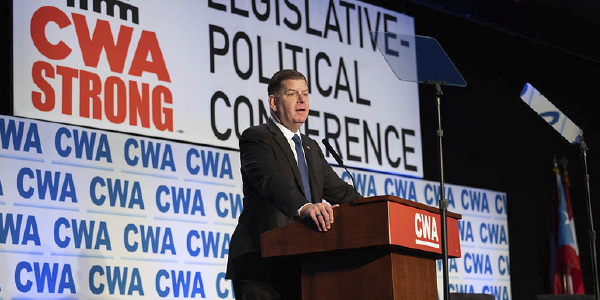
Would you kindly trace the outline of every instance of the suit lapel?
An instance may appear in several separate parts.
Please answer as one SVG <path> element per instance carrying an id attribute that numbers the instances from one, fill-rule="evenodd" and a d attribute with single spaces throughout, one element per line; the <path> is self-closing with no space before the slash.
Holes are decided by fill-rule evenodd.
<path id="1" fill-rule="evenodd" d="M 297 162 L 291 149 L 289 143 L 281 131 L 273 121 L 270 118 L 267 122 L 268 126 L 273 135 L 275 141 L 279 146 L 282 150 L 289 164 L 294 175 L 295 180 L 297 185 L 300 190 L 304 192 L 302 181 Z M 308 164 L 309 168 L 309 173 L 312 179 L 310 164 Z"/>

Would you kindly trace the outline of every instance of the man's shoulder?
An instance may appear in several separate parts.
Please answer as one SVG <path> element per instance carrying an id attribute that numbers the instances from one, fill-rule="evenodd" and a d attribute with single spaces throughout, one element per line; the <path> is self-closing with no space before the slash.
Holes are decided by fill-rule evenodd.
<path id="1" fill-rule="evenodd" d="M 267 123 L 263 123 L 263 124 L 251 126 L 247 128 L 243 131 L 241 135 L 241 139 L 257 139 L 264 138 L 270 136 L 276 135 L 279 130 L 276 125 Z"/>
<path id="2" fill-rule="evenodd" d="M 257 134 L 266 133 L 271 131 L 268 124 L 267 123 L 263 123 L 263 124 L 256 125 L 248 127 L 242 132 L 242 135 L 249 134 Z"/>

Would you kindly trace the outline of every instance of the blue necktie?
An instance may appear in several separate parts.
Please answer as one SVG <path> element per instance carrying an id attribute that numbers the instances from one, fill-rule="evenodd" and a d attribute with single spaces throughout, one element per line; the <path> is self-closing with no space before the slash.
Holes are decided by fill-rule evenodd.
<path id="1" fill-rule="evenodd" d="M 296 133 L 292 139 L 295 143 L 295 148 L 297 156 L 297 160 L 300 173 L 304 188 L 306 198 L 312 203 L 310 185 L 308 169 L 305 161 L 305 157 L 303 149 L 301 143 L 300 138 Z"/>

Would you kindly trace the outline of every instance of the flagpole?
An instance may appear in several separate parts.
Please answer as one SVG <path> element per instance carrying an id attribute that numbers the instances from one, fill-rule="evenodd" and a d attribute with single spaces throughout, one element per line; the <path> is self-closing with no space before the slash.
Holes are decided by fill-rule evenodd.
<path id="1" fill-rule="evenodd" d="M 562 169 L 562 173 L 560 177 L 560 180 L 563 187 L 563 191 L 567 212 L 570 219 L 572 216 L 572 210 L 570 192 L 569 193 L 570 186 L 570 182 L 567 169 L 568 161 L 566 158 L 560 159 L 560 165 Z M 573 269 L 574 269 L 572 264 L 563 263 L 562 265 L 563 271 L 562 275 L 563 279 L 563 294 L 579 294 L 580 290 L 574 286 L 573 277 Z M 579 255 L 578 256 L 578 262 L 579 262 L 577 268 L 581 276 L 581 265 L 579 261 Z M 583 281 L 581 287 L 581 292 L 584 293 L 583 286 Z M 575 239 L 573 243 L 578 243 Z M 575 252 L 579 253 L 579 249 Z M 558 166 L 557 169 L 558 172 Z"/>
<path id="2" fill-rule="evenodd" d="M 594 291 L 596 300 L 600 300 L 600 283 L 598 273 L 598 262 L 596 246 L 596 234 L 593 223 L 592 208 L 591 202 L 590 187 L 590 177 L 588 171 L 587 156 L 587 152 L 588 148 L 582 136 L 578 136 L 578 142 L 582 153 L 584 169 L 584 178 L 585 192 L 587 207 L 587 214 L 590 228 L 588 236 L 589 236 L 590 249 L 592 270 L 593 277 Z"/>

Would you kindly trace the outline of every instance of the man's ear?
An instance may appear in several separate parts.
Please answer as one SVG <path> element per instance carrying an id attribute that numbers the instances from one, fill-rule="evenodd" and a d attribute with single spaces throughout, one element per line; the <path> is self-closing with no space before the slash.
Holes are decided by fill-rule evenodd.
<path id="1" fill-rule="evenodd" d="M 269 100 L 268 98 L 270 109 L 273 111 L 277 111 L 277 108 L 276 103 L 277 99 L 276 99 L 275 95 L 269 95 Z"/>

